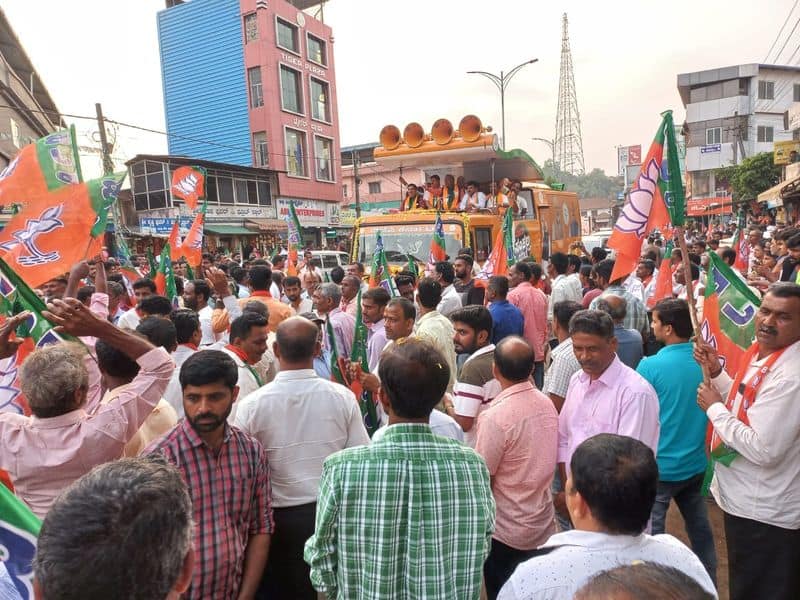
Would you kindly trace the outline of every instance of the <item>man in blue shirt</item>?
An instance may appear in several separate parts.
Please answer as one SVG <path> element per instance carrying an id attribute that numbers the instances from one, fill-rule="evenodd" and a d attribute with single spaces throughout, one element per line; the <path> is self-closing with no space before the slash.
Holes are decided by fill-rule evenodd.
<path id="1" fill-rule="evenodd" d="M 490 303 L 488 308 L 491 315 L 493 323 L 491 344 L 496 344 L 509 335 L 523 336 L 524 324 L 524 318 L 520 310 L 506 299 L 509 289 L 509 282 L 506 276 L 491 276 L 487 288 L 487 298 Z"/>
<path id="2" fill-rule="evenodd" d="M 643 356 L 643 342 L 641 333 L 634 329 L 625 328 L 624 323 L 627 312 L 627 301 L 624 297 L 615 295 L 607 295 L 598 299 L 596 308 L 610 315 L 614 323 L 614 334 L 618 342 L 616 354 L 623 363 L 635 370 Z"/>
<path id="3" fill-rule="evenodd" d="M 666 515 L 671 499 L 674 499 L 683 517 L 692 549 L 704 565 L 712 580 L 716 582 L 716 554 L 705 501 L 701 493 L 706 466 L 705 439 L 707 423 L 704 411 L 697 404 L 697 389 L 703 379 L 701 368 L 693 358 L 691 338 L 693 331 L 687 301 L 680 299 L 663 299 L 653 307 L 653 329 L 656 339 L 666 345 L 655 356 L 644 358 L 636 369 L 653 387 L 657 393 L 660 406 L 660 435 L 657 456 L 659 479 L 656 498 L 651 517 L 652 534 L 664 533 Z"/>

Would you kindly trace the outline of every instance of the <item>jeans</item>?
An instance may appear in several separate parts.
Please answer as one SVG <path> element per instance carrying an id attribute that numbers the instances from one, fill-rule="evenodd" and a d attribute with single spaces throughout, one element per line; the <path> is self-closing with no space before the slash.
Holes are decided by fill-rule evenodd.
<path id="1" fill-rule="evenodd" d="M 537 389 L 541 391 L 543 387 L 544 373 L 544 361 L 534 362 L 533 377 L 534 383 Z"/>
<path id="2" fill-rule="evenodd" d="M 698 556 L 712 580 L 716 584 L 716 575 L 717 561 L 712 530 L 709 522 L 706 503 L 701 493 L 702 484 L 704 477 L 704 473 L 700 473 L 686 480 L 674 482 L 658 481 L 656 497 L 651 516 L 652 535 L 665 533 L 665 520 L 670 501 L 674 499 L 684 520 L 686 529 L 693 552 Z"/>
<path id="3" fill-rule="evenodd" d="M 555 510 L 555 516 L 559 531 L 560 532 L 568 531 L 573 529 L 572 523 L 568 517 L 562 516 L 562 514 Z M 561 479 L 560 473 L 557 466 L 551 486 L 551 491 L 553 496 L 563 491 L 565 483 Z"/>

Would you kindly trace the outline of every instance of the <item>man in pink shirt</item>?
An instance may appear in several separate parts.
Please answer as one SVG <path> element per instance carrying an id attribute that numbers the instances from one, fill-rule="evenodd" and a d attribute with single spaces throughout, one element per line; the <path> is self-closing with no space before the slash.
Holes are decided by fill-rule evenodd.
<path id="1" fill-rule="evenodd" d="M 93 315 L 87 307 L 74 299 L 53 300 L 44 316 L 62 328 L 63 332 L 75 336 L 92 336 L 113 346 L 138 363 L 140 371 L 125 391 L 91 415 L 84 412 L 88 380 L 81 347 L 71 344 L 57 344 L 36 350 L 23 363 L 20 374 L 22 390 L 34 414 L 30 417 L 9 413 L 0 413 L 0 468 L 8 471 L 17 493 L 39 517 L 43 518 L 60 492 L 95 466 L 121 457 L 125 446 L 132 438 L 158 402 L 171 376 L 174 364 L 165 349 L 154 347 L 149 341 L 118 328 L 106 320 Z"/>
<path id="2" fill-rule="evenodd" d="M 537 388 L 541 389 L 543 385 L 544 369 L 544 350 L 547 332 L 547 318 L 548 300 L 544 293 L 530 284 L 531 272 L 531 266 L 524 262 L 519 262 L 509 269 L 510 287 L 514 288 L 508 293 L 507 300 L 522 312 L 524 319 L 524 332 L 523 336 L 533 348 L 535 359 L 533 378 Z"/>
<path id="3" fill-rule="evenodd" d="M 550 488 L 555 468 L 558 437 L 558 414 L 549 398 L 534 388 L 530 380 L 534 365 L 534 351 L 524 339 L 510 335 L 497 344 L 494 354 L 494 375 L 503 390 L 478 418 L 476 450 L 484 459 L 491 477 L 491 485 L 496 504 L 496 520 L 491 551 L 484 565 L 484 579 L 489 599 L 493 600 L 518 565 L 532 556 L 534 551 L 556 532 L 552 499 Z"/>
<path id="4" fill-rule="evenodd" d="M 584 440 L 601 433 L 610 433 L 632 437 L 644 443 L 656 453 L 659 439 L 659 405 L 657 393 L 643 377 L 622 363 L 616 355 L 617 341 L 614 335 L 614 323 L 608 314 L 595 310 L 581 310 L 570 319 L 569 328 L 574 353 L 582 369 L 572 376 L 558 422 L 558 462 L 562 482 L 567 480 L 566 468 L 575 450 Z M 567 517 L 564 492 L 559 492 L 554 499 L 557 511 Z"/>

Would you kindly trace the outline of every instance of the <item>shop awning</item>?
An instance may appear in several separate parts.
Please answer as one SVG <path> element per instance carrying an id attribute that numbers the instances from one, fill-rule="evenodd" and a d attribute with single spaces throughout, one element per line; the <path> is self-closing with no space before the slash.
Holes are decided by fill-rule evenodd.
<path id="1" fill-rule="evenodd" d="M 228 236 L 233 235 L 257 235 L 257 232 L 241 226 L 223 225 L 212 223 L 206 223 L 204 226 L 204 231 L 211 234 Z"/>
<path id="2" fill-rule="evenodd" d="M 758 202 L 766 202 L 769 208 L 777 207 L 782 205 L 781 191 L 789 182 L 784 181 L 766 190 L 758 195 L 757 198 Z"/>
<path id="3" fill-rule="evenodd" d="M 261 231 L 270 231 L 287 229 L 287 224 L 285 220 L 279 219 L 268 219 L 249 219 L 248 224 L 253 226 Z"/>

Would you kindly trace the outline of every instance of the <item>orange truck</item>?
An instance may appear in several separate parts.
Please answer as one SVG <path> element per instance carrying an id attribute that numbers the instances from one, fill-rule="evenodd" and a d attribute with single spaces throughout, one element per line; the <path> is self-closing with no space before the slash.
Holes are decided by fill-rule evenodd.
<path id="1" fill-rule="evenodd" d="M 469 115 L 461 121 L 458 131 L 444 118 L 435 122 L 430 133 L 426 135 L 418 123 L 410 123 L 402 135 L 395 126 L 386 126 L 381 132 L 381 145 L 374 152 L 375 161 L 386 167 L 398 167 L 401 174 L 404 167 L 422 168 L 428 180 L 434 173 L 444 182 L 446 174 L 467 181 L 478 181 L 480 190 L 490 199 L 494 198 L 495 183 L 505 178 L 520 181 L 522 185 L 517 197 L 518 205 L 526 204 L 526 210 L 514 214 L 514 259 L 520 260 L 529 256 L 540 262 L 546 261 L 553 252 L 569 253 L 572 242 L 580 241 L 581 218 L 576 194 L 551 188 L 543 182 L 541 169 L 529 155 L 521 150 L 504 151 L 499 149 L 497 137 L 484 128 L 477 117 Z M 355 221 L 352 242 L 352 259 L 369 267 L 379 232 L 390 266 L 400 269 L 412 259 L 423 266 L 427 261 L 436 215 L 436 210 L 390 211 L 386 214 L 366 216 Z M 477 259 L 488 257 L 502 222 L 501 210 L 490 208 L 476 212 L 442 212 L 446 251 L 452 261 L 461 247 L 470 247 Z"/>

